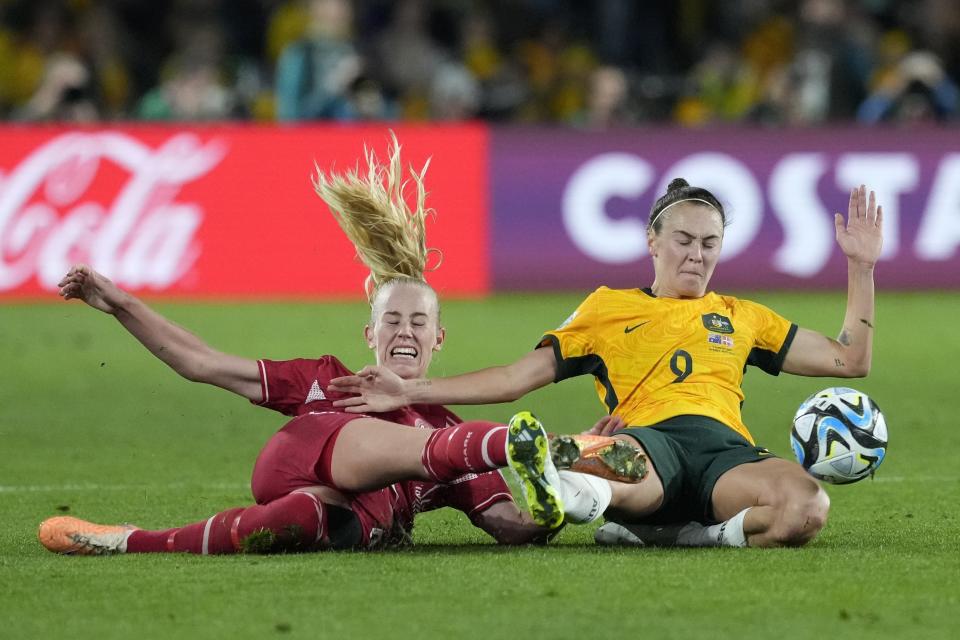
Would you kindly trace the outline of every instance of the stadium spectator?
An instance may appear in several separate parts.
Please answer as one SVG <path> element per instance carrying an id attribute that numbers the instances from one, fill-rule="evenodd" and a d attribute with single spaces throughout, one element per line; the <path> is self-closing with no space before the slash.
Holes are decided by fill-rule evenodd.
<path id="1" fill-rule="evenodd" d="M 309 22 L 305 37 L 287 46 L 279 58 L 276 74 L 277 119 L 283 121 L 334 119 L 351 119 L 353 114 L 348 97 L 348 90 L 363 72 L 363 62 L 353 41 L 353 10 L 349 0 L 310 0 Z"/>
<path id="2" fill-rule="evenodd" d="M 462 64 L 454 62 L 440 63 L 437 71 L 433 76 L 430 82 L 429 93 L 429 107 L 430 119 L 436 121 L 459 121 L 473 119 L 481 107 L 481 90 L 477 81 Z"/>
<path id="3" fill-rule="evenodd" d="M 742 119 L 751 107 L 755 98 L 757 78 L 753 67 L 748 61 L 741 58 L 727 43 L 717 42 L 708 48 L 707 53 L 693 68 L 688 78 L 689 89 L 675 106 L 675 120 L 687 126 L 698 126 L 709 123 Z"/>
<path id="4" fill-rule="evenodd" d="M 870 61 L 869 47 L 873 37 L 860 11 L 841 0 L 804 0 L 800 5 L 797 21 L 796 45 L 791 70 L 796 89 L 794 93 L 795 107 L 791 124 L 807 125 L 853 118 L 857 106 L 864 96 Z"/>
<path id="5" fill-rule="evenodd" d="M 546 23 L 537 37 L 525 40 L 519 46 L 522 63 L 531 86 L 530 98 L 517 115 L 524 121 L 574 122 L 586 107 L 589 77 L 599 62 L 588 44 L 581 40 L 572 40 L 560 21 L 553 20 Z"/>
<path id="6" fill-rule="evenodd" d="M 10 67 L 3 73 L 7 78 L 7 93 L 12 99 L 11 114 L 14 119 L 33 121 L 54 121 L 58 120 L 88 122 L 98 120 L 98 108 L 94 101 L 95 81 L 92 69 L 86 60 L 72 15 L 55 4 L 47 3 L 38 5 L 27 11 L 23 19 L 26 24 L 23 30 L 24 37 L 12 51 L 8 52 L 9 59 L 5 61 Z"/>
<path id="7" fill-rule="evenodd" d="M 35 94 L 14 114 L 17 119 L 32 121 L 54 121 L 84 123 L 96 122 L 100 119 L 99 110 L 93 98 L 93 81 L 91 69 L 74 55 L 59 54 L 50 57 L 47 61 L 43 78 Z"/>
<path id="8" fill-rule="evenodd" d="M 630 109 L 629 98 L 629 85 L 625 74 L 620 68 L 609 66 L 600 66 L 590 74 L 585 110 L 573 121 L 586 128 L 599 129 L 634 124 L 635 120 Z"/>
<path id="9" fill-rule="evenodd" d="M 19 110 L 38 92 L 47 70 L 47 58 L 62 49 L 62 43 L 66 41 L 63 13 L 53 7 L 39 6 L 28 8 L 24 6 L 9 6 L 0 5 L 4 23 L 0 33 L 0 97 L 3 101 L 4 113 L 10 114 Z"/>
<path id="10" fill-rule="evenodd" d="M 233 107 L 233 103 L 230 91 L 220 82 L 218 69 L 213 63 L 194 58 L 186 57 L 172 60 L 168 63 L 169 77 L 145 95 L 137 106 L 137 114 L 140 119 L 147 120 L 202 121 L 223 119 L 229 116 Z"/>
<path id="11" fill-rule="evenodd" d="M 176 34 L 173 51 L 166 59 L 163 66 L 160 83 L 145 94 L 136 107 L 138 117 L 147 120 L 207 121 L 226 119 L 235 116 L 237 107 L 234 93 L 225 78 L 224 62 L 227 36 L 221 23 L 215 17 L 203 12 L 203 4 L 196 7 L 197 15 L 182 13 L 170 19 L 178 25 L 174 30 Z"/>
<path id="12" fill-rule="evenodd" d="M 397 97 L 403 118 L 410 120 L 426 120 L 430 118 L 431 106 L 431 86 L 444 61 L 444 53 L 431 37 L 428 28 L 429 9 L 422 0 L 401 0 L 393 4 L 390 22 L 380 35 L 376 36 L 373 48 L 377 70 L 386 90 Z M 460 82 L 460 77 L 449 76 L 438 81 L 447 84 Z M 454 92 L 464 93 L 460 87 L 453 87 Z M 447 87 L 439 87 L 440 92 L 444 91 Z M 449 74 L 451 70 L 447 68 L 444 72 Z"/>
<path id="13" fill-rule="evenodd" d="M 216 385 L 266 407 L 296 417 L 271 438 L 258 458 L 251 483 L 257 506 L 231 509 L 185 527 L 155 531 L 91 524 L 70 516 L 47 519 L 41 526 L 38 538 L 52 552 L 84 554 L 182 551 L 202 554 L 340 548 L 373 548 L 409 542 L 415 514 L 443 506 L 454 506 L 501 543 L 518 544 L 544 540 L 563 523 L 562 505 L 542 425 L 526 412 L 516 415 L 508 427 L 484 421 L 464 422 L 443 407 L 425 405 L 374 416 L 345 413 L 330 403 L 341 396 L 328 387 L 329 378 L 350 373 L 334 356 L 284 361 L 254 360 L 216 352 L 194 335 L 173 324 L 87 266 L 73 267 L 60 284 L 63 298 L 80 298 L 91 306 L 112 315 L 151 352 L 187 379 Z M 401 377 L 421 378 L 445 340 L 436 292 L 423 279 L 428 253 L 424 236 L 425 194 L 421 175 L 416 175 L 417 205 L 411 212 L 403 199 L 399 145 L 395 145 L 386 169 L 369 153 L 366 178 L 353 171 L 345 177 L 329 177 L 318 171 L 315 186 L 370 269 L 371 319 L 363 333 L 378 362 Z M 536 522 L 518 510 L 501 475 L 488 472 L 509 465 L 517 474 Z M 607 438 L 603 454 L 637 457 L 639 450 Z"/>
<path id="14" fill-rule="evenodd" d="M 400 112 L 396 101 L 388 97 L 377 79 L 368 73 L 363 73 L 351 83 L 346 93 L 347 107 L 344 118 L 355 121 L 387 121 L 399 119 Z"/>
<path id="15" fill-rule="evenodd" d="M 944 121 L 955 117 L 960 109 L 960 89 L 945 73 L 940 63 L 931 52 L 911 52 L 897 64 L 879 77 L 875 89 L 860 106 L 856 117 L 863 124 L 873 124 L 881 122 L 894 122 L 904 124 Z"/>
<path id="16" fill-rule="evenodd" d="M 874 310 L 873 269 L 882 248 L 882 212 L 862 186 L 851 193 L 846 224 L 841 214 L 835 215 L 836 239 L 848 260 L 848 304 L 839 337 L 835 341 L 793 324 L 762 305 L 707 291 L 721 248 L 726 218 L 721 203 L 709 192 L 676 179 L 652 208 L 648 226 L 648 244 L 655 271 L 654 283 L 643 289 L 613 290 L 602 286 L 587 298 L 558 330 L 547 331 L 535 350 L 511 364 L 433 381 L 401 379 L 384 367 L 370 367 L 331 383 L 335 390 L 359 395 L 333 403 L 350 411 L 384 411 L 421 402 L 472 404 L 511 401 L 549 383 L 588 373 L 594 375 L 599 396 L 614 419 L 598 431 L 603 435 L 625 426 L 616 436 L 640 444 L 652 463 L 650 478 L 636 485 L 585 486 L 606 509 L 607 517 L 623 524 L 609 523 L 598 531 L 598 542 L 682 544 L 693 546 L 790 546 L 806 544 L 825 526 L 829 497 L 798 463 L 778 458 L 755 444 L 740 415 L 742 375 L 748 363 L 776 376 L 782 371 L 803 376 L 860 377 L 867 374 L 871 363 Z"/>
<path id="17" fill-rule="evenodd" d="M 498 40 L 497 23 L 488 12 L 473 10 L 466 16 L 463 26 L 463 34 L 460 50 L 460 58 L 469 71 L 479 84 L 481 93 L 480 117 L 490 120 L 503 121 L 511 119 L 527 97 L 528 88 L 517 60 L 503 52 Z"/>
<path id="18" fill-rule="evenodd" d="M 103 119 L 113 119 L 126 116 L 127 108 L 133 92 L 131 72 L 125 58 L 125 51 L 129 49 L 126 35 L 119 23 L 118 17 L 109 5 L 97 3 L 78 20 L 79 37 L 92 71 L 100 115 Z"/>

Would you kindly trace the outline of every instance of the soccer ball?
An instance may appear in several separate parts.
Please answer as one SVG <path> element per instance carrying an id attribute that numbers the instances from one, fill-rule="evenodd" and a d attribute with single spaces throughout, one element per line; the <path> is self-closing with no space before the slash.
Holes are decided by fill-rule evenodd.
<path id="1" fill-rule="evenodd" d="M 876 403 L 864 393 L 846 387 L 834 387 L 825 389 L 809 397 L 801 404 L 794 417 L 791 433 L 791 445 L 798 462 L 814 477 L 833 484 L 853 483 L 873 474 L 885 457 L 888 435 L 884 417 Z"/>

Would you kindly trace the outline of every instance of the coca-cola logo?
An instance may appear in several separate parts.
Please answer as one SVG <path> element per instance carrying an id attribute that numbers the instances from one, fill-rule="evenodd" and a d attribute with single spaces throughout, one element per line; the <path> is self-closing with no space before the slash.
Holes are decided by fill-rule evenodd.
<path id="1" fill-rule="evenodd" d="M 42 288 L 52 290 L 73 263 L 84 262 L 126 287 L 162 289 L 178 281 L 193 265 L 200 253 L 196 236 L 205 212 L 199 204 L 177 200 L 181 187 L 208 174 L 227 155 L 226 143 L 217 140 L 202 143 L 195 134 L 178 133 L 154 148 L 126 134 L 115 132 L 72 132 L 57 136 L 34 150 L 14 167 L 0 169 L 0 291 L 12 290 L 34 278 Z M 103 178 L 109 172 L 121 174 L 119 180 Z"/>

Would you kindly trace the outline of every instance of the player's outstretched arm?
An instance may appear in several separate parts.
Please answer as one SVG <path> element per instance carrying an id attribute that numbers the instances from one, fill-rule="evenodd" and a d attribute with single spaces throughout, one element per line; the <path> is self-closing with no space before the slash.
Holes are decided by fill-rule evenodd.
<path id="1" fill-rule="evenodd" d="M 256 401 L 261 400 L 260 373 L 256 361 L 218 352 L 193 334 L 165 318 L 133 295 L 120 289 L 110 280 L 87 265 L 75 265 L 59 283 L 59 295 L 67 300 L 78 299 L 99 310 L 115 316 L 124 327 L 153 354 L 182 376 L 190 380 L 215 385 Z"/>
<path id="2" fill-rule="evenodd" d="M 868 374 L 871 366 L 874 325 L 874 266 L 879 258 L 882 246 L 882 207 L 877 206 L 874 191 L 868 194 L 864 185 L 851 191 L 847 220 L 839 213 L 835 214 L 835 225 L 837 241 L 847 258 L 848 268 L 848 293 L 846 310 L 842 328 L 836 341 L 812 331 L 799 329 L 784 361 L 783 370 L 795 374 L 813 376 L 862 377 Z"/>
<path id="3" fill-rule="evenodd" d="M 336 391 L 358 395 L 346 399 L 335 401 L 334 405 L 356 413 L 390 411 L 413 403 L 434 404 L 487 404 L 513 401 L 532 391 L 551 383 L 556 378 L 556 361 L 551 349 L 541 348 L 528 353 L 512 364 L 489 368 L 448 378 L 404 380 L 384 367 L 376 366 L 365 367 L 354 375 L 331 379 L 330 388 Z"/>
<path id="4" fill-rule="evenodd" d="M 474 524 L 492 536 L 498 543 L 508 545 L 537 544 L 545 544 L 558 530 L 537 525 L 529 514 L 520 510 L 513 501 L 502 501 L 494 504 L 473 518 Z"/>

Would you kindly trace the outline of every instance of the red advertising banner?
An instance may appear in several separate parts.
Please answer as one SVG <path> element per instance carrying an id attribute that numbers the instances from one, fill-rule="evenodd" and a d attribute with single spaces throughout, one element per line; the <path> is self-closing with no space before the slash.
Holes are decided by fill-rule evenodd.
<path id="1" fill-rule="evenodd" d="M 71 264 L 85 261 L 131 291 L 191 297 L 357 297 L 367 273 L 330 213 L 312 190 L 311 177 L 315 164 L 324 170 L 344 171 L 357 166 L 366 145 L 385 160 L 390 134 L 386 126 L 313 126 L 278 128 L 242 126 L 183 127 L 131 126 L 112 130 L 0 127 L 0 299 L 48 297 Z M 427 278 L 443 295 L 478 295 L 488 291 L 487 130 L 480 126 L 420 127 L 394 127 L 403 148 L 404 165 L 418 170 L 431 158 L 426 178 L 427 205 L 438 213 L 427 224 L 428 244 L 443 251 L 442 266 Z M 415 194 L 412 181 L 406 193 Z"/>

